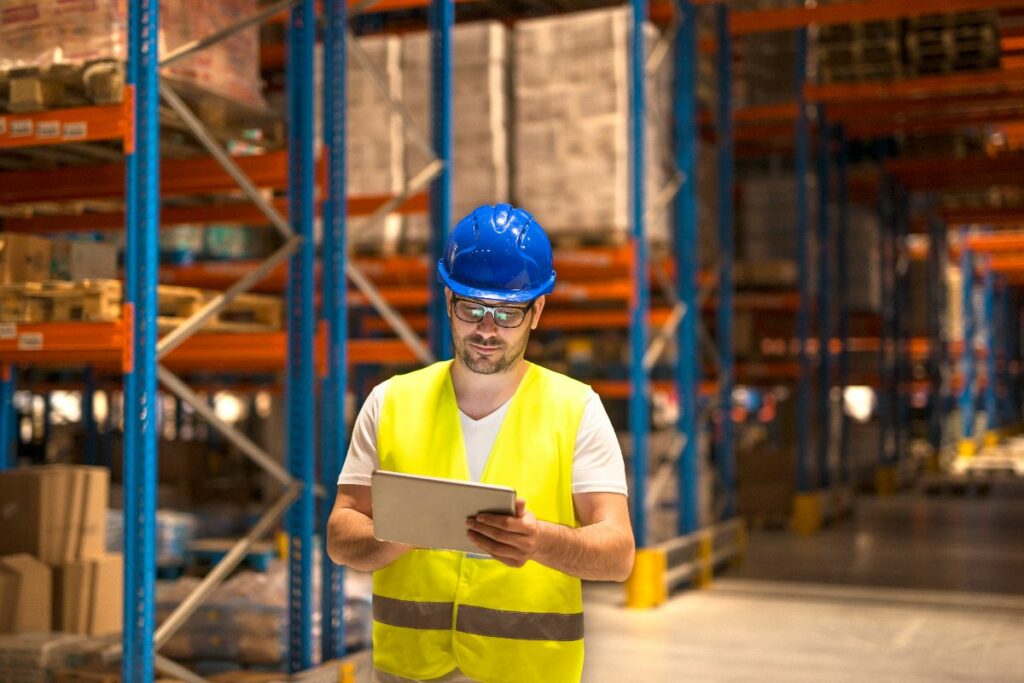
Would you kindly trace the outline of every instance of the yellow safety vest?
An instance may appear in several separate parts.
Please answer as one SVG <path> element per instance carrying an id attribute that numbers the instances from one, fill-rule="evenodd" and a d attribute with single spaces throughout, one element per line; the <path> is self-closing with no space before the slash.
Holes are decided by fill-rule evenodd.
<path id="1" fill-rule="evenodd" d="M 584 652 L 581 580 L 531 560 L 517 570 L 491 558 L 479 558 L 452 551 L 413 550 L 374 574 L 373 622 L 374 665 L 383 671 L 413 679 L 439 678 L 457 667 L 468 676 L 486 683 L 570 683 L 581 679 Z M 539 520 L 577 527 L 571 489 L 574 447 L 589 388 L 580 382 L 531 364 L 512 400 L 483 473 L 482 482 L 513 487 Z M 449 360 L 390 380 L 378 422 L 377 446 L 381 469 L 421 475 L 468 480 L 469 475 Z"/>

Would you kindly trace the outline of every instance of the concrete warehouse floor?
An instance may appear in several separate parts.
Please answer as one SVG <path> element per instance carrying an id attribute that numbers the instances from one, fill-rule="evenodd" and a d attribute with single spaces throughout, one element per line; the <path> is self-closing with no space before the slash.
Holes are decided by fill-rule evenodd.
<path id="1" fill-rule="evenodd" d="M 726 572 L 709 590 L 681 592 L 658 610 L 634 611 L 620 608 L 624 592 L 618 585 L 587 585 L 587 653 L 585 683 L 639 682 L 856 681 L 1024 681 L 1024 540 L 1024 491 L 998 487 L 985 498 L 927 497 L 914 491 L 886 499 L 860 498 L 855 517 L 809 538 L 779 531 L 752 532 L 747 563 Z"/>

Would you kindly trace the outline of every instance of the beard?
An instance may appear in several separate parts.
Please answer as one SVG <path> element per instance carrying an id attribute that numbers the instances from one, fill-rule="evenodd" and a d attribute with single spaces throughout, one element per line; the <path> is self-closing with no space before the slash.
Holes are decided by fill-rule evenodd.
<path id="1" fill-rule="evenodd" d="M 518 339 L 509 344 L 496 337 L 488 339 L 474 332 L 461 338 L 456 335 L 453 325 L 453 342 L 455 349 L 455 354 L 459 359 L 470 371 L 480 374 L 490 375 L 507 371 L 519 360 L 524 357 L 526 348 L 529 338 L 529 329 Z M 469 344 L 498 349 L 499 353 L 486 356 L 480 355 Z"/>

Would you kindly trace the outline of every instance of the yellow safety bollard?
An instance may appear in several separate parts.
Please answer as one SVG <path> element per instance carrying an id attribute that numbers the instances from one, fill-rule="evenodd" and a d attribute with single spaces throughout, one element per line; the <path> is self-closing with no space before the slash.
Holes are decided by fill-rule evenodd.
<path id="1" fill-rule="evenodd" d="M 961 439 L 958 445 L 958 456 L 967 458 L 975 456 L 977 450 L 975 441 L 972 439 Z"/>
<path id="2" fill-rule="evenodd" d="M 697 574 L 697 578 L 696 585 L 701 588 L 705 588 L 710 587 L 713 579 L 713 534 L 709 531 L 704 533 L 700 539 L 698 547 L 698 560 L 699 570 Z"/>
<path id="3" fill-rule="evenodd" d="M 896 493 L 897 487 L 897 473 L 895 468 L 891 466 L 881 466 L 876 469 L 875 474 L 875 491 L 877 496 L 888 496 Z"/>
<path id="4" fill-rule="evenodd" d="M 809 535 L 815 533 L 821 528 L 823 519 L 822 502 L 819 492 L 797 494 L 794 499 L 793 512 L 790 522 L 790 528 L 797 533 L 804 535 Z"/>
<path id="5" fill-rule="evenodd" d="M 746 557 L 748 542 L 748 533 L 745 524 L 741 522 L 737 527 L 736 544 L 737 550 L 732 562 L 734 566 L 742 565 Z"/>
<path id="6" fill-rule="evenodd" d="M 644 609 L 659 606 L 667 600 L 667 585 L 666 581 L 667 567 L 667 555 L 663 549 L 637 549 L 632 573 L 626 582 L 626 605 L 631 608 Z"/>

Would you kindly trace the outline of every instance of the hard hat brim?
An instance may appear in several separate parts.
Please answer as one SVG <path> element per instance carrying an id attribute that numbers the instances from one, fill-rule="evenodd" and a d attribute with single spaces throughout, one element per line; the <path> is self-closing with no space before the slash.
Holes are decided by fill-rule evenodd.
<path id="1" fill-rule="evenodd" d="M 477 288 L 460 283 L 451 278 L 444 267 L 443 262 L 439 262 L 437 268 L 439 280 L 443 282 L 455 295 L 468 298 L 516 303 L 528 302 L 551 292 L 555 286 L 556 274 L 553 270 L 550 277 L 542 286 L 527 290 L 496 290 Z"/>

